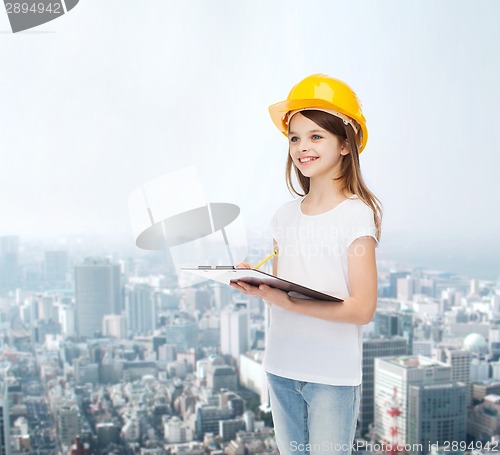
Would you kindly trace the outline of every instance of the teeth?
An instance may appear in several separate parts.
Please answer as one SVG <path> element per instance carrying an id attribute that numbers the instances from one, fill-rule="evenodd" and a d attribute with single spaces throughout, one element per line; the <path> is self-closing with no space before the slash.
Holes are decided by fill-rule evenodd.
<path id="1" fill-rule="evenodd" d="M 306 162 L 312 161 L 318 159 L 315 157 L 307 157 L 303 158 L 299 158 L 299 160 L 301 163 Z"/>

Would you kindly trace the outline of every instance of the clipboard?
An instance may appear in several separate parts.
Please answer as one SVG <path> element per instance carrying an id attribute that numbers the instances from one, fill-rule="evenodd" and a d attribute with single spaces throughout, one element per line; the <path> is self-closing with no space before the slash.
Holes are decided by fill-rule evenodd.
<path id="1" fill-rule="evenodd" d="M 265 284 L 271 287 L 287 292 L 290 297 L 338 302 L 343 302 L 343 299 L 320 292 L 261 271 L 257 269 L 239 268 L 232 266 L 201 266 L 197 267 L 189 267 L 181 268 L 182 271 L 189 272 L 201 277 L 229 285 L 230 282 L 242 281 L 254 286 L 258 286 L 261 284 Z"/>

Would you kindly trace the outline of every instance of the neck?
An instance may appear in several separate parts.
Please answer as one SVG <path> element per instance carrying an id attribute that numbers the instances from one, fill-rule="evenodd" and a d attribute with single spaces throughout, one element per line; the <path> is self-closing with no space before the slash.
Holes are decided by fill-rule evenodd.
<path id="1" fill-rule="evenodd" d="M 341 199 L 345 198 L 346 194 L 342 191 L 341 182 L 337 180 L 333 180 L 334 176 L 321 176 L 323 177 L 311 178 L 310 181 L 310 186 L 309 193 L 306 195 L 310 202 L 314 202 L 321 203 L 319 202 Z"/>

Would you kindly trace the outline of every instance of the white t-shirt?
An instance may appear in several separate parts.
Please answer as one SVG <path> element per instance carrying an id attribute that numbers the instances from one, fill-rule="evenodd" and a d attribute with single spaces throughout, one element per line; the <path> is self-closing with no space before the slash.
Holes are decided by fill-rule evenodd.
<path id="1" fill-rule="evenodd" d="M 279 251 L 278 262 L 278 276 L 324 293 L 344 299 L 350 295 L 347 248 L 357 237 L 370 236 L 377 238 L 373 210 L 355 195 L 339 204 L 329 211 L 318 215 L 304 215 L 301 209 L 302 198 L 286 203 L 278 209 L 271 221 L 273 237 L 277 242 Z M 357 324 L 328 321 L 284 309 L 276 305 L 271 305 L 269 326 L 264 363 L 265 371 L 290 379 L 334 385 L 360 385 L 362 377 L 362 326 Z M 342 303 L 325 303 L 325 305 L 334 305 Z"/>

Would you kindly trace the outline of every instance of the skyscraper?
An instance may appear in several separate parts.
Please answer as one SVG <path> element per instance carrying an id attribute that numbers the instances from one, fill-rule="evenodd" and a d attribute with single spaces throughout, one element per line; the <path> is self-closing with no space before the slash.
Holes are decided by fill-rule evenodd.
<path id="1" fill-rule="evenodd" d="M 375 377 L 374 364 L 375 358 L 393 356 L 406 355 L 408 350 L 407 341 L 404 337 L 397 337 L 374 339 L 363 339 L 362 369 L 363 375 L 362 390 L 362 394 L 358 419 L 359 421 L 358 429 L 360 436 L 364 437 L 368 433 L 370 424 L 374 423 L 374 375 Z"/>
<path id="2" fill-rule="evenodd" d="M 429 384 L 413 385 L 409 387 L 408 404 L 408 421 L 407 442 L 422 447 L 421 453 L 428 453 L 428 443 L 436 444 L 440 441 L 454 441 L 458 444 L 466 441 L 466 384 L 459 382 L 451 382 L 444 384 Z"/>
<path id="3" fill-rule="evenodd" d="M 420 293 L 420 291 L 418 283 L 418 279 L 409 276 L 404 278 L 399 278 L 397 281 L 397 299 L 400 300 L 407 301 L 412 300 L 414 294 Z"/>
<path id="4" fill-rule="evenodd" d="M 66 403 L 57 410 L 57 428 L 59 433 L 59 437 L 63 445 L 67 447 L 71 446 L 71 444 L 79 434 L 80 428 L 80 415 L 78 405 Z"/>
<path id="5" fill-rule="evenodd" d="M 423 444 L 422 450 L 426 451 L 429 442 L 434 444 L 438 441 L 465 441 L 466 423 L 466 387 L 464 383 L 451 381 L 451 366 L 422 356 L 402 356 L 390 358 L 375 358 L 375 433 L 377 441 L 389 444 Z"/>
<path id="6" fill-rule="evenodd" d="M 220 314 L 221 320 L 220 332 L 221 340 L 221 353 L 227 355 L 231 355 L 239 364 L 240 354 L 245 353 L 249 348 L 249 318 L 247 309 L 237 306 L 228 306 L 223 309 Z"/>
<path id="7" fill-rule="evenodd" d="M 157 319 L 156 302 L 154 298 L 153 290 L 148 284 L 137 284 L 132 287 L 127 289 L 126 296 L 126 310 L 128 330 L 134 334 L 145 334 L 154 330 L 157 324 Z"/>
<path id="8" fill-rule="evenodd" d="M 75 267 L 75 283 L 76 317 L 77 332 L 80 337 L 91 337 L 102 331 L 102 321 L 105 314 L 119 314 L 121 311 L 121 299 L 120 270 L 119 265 L 111 264 L 108 259 L 94 258 L 86 258 L 84 263 Z"/>
<path id="9" fill-rule="evenodd" d="M 392 271 L 394 272 L 390 272 L 389 279 L 390 285 L 387 293 L 387 297 L 397 298 L 398 284 L 398 279 L 408 277 L 411 273 L 407 271 L 398 272 Z"/>
<path id="10" fill-rule="evenodd" d="M 7 389 L 8 391 L 7 384 L 0 377 L 0 455 L 10 455 L 10 426 L 9 411 Z"/>
<path id="11" fill-rule="evenodd" d="M 439 361 L 445 362 L 451 366 L 451 380 L 462 382 L 467 385 L 466 394 L 466 405 L 471 406 L 471 365 L 472 355 L 470 351 L 450 346 L 440 346 L 434 349 L 434 357 Z"/>

